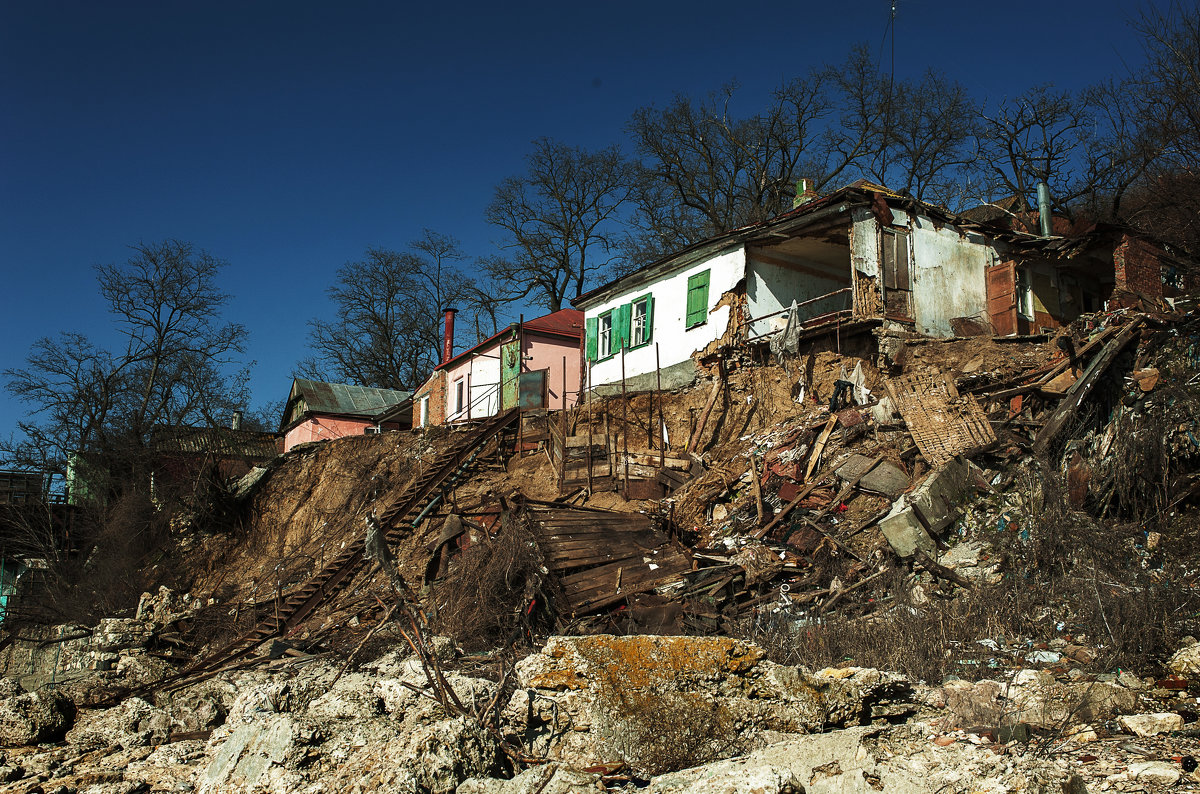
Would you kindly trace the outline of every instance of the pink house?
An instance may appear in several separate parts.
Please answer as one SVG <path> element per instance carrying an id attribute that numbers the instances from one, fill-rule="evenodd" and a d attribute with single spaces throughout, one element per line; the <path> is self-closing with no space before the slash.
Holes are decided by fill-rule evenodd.
<path id="1" fill-rule="evenodd" d="M 453 346 L 452 310 L 448 310 L 446 343 L 442 363 L 436 367 L 428 380 L 418 388 L 413 397 L 413 427 L 479 420 L 516 407 L 558 410 L 577 403 L 580 386 L 583 312 L 565 309 L 534 319 L 515 323 L 469 349 L 451 357 Z"/>
<path id="2" fill-rule="evenodd" d="M 382 431 L 409 428 L 407 404 L 411 398 L 411 392 L 341 384 L 325 383 L 296 377 L 293 383 L 280 425 L 280 433 L 284 436 L 283 452 L 287 451 L 298 444 Z"/>

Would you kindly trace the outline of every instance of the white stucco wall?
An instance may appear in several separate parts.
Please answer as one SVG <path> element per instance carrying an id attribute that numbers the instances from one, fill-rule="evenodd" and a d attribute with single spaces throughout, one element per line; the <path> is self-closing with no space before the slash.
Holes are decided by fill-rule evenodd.
<path id="1" fill-rule="evenodd" d="M 654 297 L 652 338 L 650 344 L 624 352 L 626 378 L 656 372 L 655 342 L 658 346 L 660 365 L 664 368 L 689 360 L 694 353 L 722 335 L 726 330 L 730 314 L 728 305 L 712 312 L 712 307 L 746 275 L 745 248 L 740 247 L 671 273 L 651 284 L 632 287 L 600 304 L 585 309 L 585 317 L 591 319 L 648 293 Z M 687 286 L 689 277 L 706 270 L 710 271 L 708 302 L 710 312 L 706 323 L 690 329 L 686 329 Z M 621 379 L 621 353 L 593 363 L 591 369 L 591 386 L 619 383 Z"/>
<path id="2" fill-rule="evenodd" d="M 994 259 L 994 249 L 986 238 L 975 234 L 962 234 L 954 227 L 947 225 L 936 228 L 931 220 L 922 216 L 913 216 L 911 222 L 904 211 L 893 210 L 898 225 L 910 225 L 912 245 L 913 299 L 917 332 L 933 336 L 953 336 L 949 320 L 959 317 L 976 316 L 987 312 L 985 269 Z"/>
<path id="3" fill-rule="evenodd" d="M 847 261 L 836 273 L 826 265 L 809 261 L 800 262 L 806 270 L 791 269 L 773 263 L 757 261 L 751 251 L 747 272 L 747 310 L 753 319 L 773 314 L 790 306 L 792 301 L 803 302 L 850 286 L 849 255 L 847 250 Z M 851 295 L 847 293 L 807 306 L 798 312 L 803 319 L 850 307 Z M 749 337 L 755 338 L 785 325 L 784 315 L 777 315 L 752 322 L 749 331 Z"/>
<path id="4" fill-rule="evenodd" d="M 471 398 L 469 417 L 476 419 L 493 415 L 499 412 L 499 393 L 497 385 L 500 377 L 499 343 L 483 352 L 483 355 L 476 355 L 455 363 L 447 372 L 447 386 L 446 405 L 447 421 L 459 421 L 468 419 L 468 412 L 465 405 L 461 412 L 455 412 L 456 383 L 460 378 L 465 379 L 470 372 L 469 390 Z"/>

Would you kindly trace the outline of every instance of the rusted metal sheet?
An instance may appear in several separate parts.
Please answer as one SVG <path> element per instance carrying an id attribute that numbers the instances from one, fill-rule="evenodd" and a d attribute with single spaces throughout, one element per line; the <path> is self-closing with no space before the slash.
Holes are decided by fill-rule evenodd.
<path id="1" fill-rule="evenodd" d="M 520 373 L 518 380 L 518 395 L 519 407 L 523 410 L 534 410 L 547 408 L 547 384 L 548 368 L 536 371 Z"/>
<path id="2" fill-rule="evenodd" d="M 950 376 L 945 373 L 931 374 L 916 374 L 886 381 L 886 387 L 922 455 L 933 465 L 940 466 L 960 454 L 969 454 L 994 444 L 996 437 L 985 414 L 972 396 L 959 394 Z"/>

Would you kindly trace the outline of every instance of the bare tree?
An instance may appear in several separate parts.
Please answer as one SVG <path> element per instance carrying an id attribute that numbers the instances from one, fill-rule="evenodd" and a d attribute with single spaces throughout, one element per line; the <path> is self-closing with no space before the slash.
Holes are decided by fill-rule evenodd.
<path id="1" fill-rule="evenodd" d="M 225 263 L 183 241 L 137 245 L 127 263 L 97 267 L 100 289 L 125 340 L 122 351 L 103 350 L 81 333 L 64 333 L 35 342 L 23 367 L 5 371 L 7 389 L 30 407 L 29 416 L 18 425 L 19 434 L 0 445 L 5 466 L 37 471 L 60 480 L 72 471 L 77 481 L 72 494 L 79 507 L 71 536 L 74 548 L 64 548 L 58 507 L 25 512 L 19 528 L 25 556 L 41 559 L 49 590 L 44 600 L 60 618 L 78 620 L 125 603 L 152 583 L 145 556 L 168 541 L 172 511 L 164 508 L 163 489 L 154 494 L 150 475 L 158 463 L 149 439 L 156 426 L 222 423 L 233 408 L 246 405 L 245 370 L 237 368 L 236 356 L 243 352 L 246 331 L 240 325 L 222 322 L 222 310 L 229 297 L 217 287 L 217 276 Z"/>
<path id="2" fill-rule="evenodd" d="M 8 390 L 31 407 L 30 417 L 18 425 L 21 436 L 3 450 L 9 463 L 62 473 L 67 455 L 78 451 L 126 455 L 145 446 L 157 425 L 215 424 L 245 402 L 245 371 L 236 369 L 236 356 L 244 352 L 246 332 L 242 325 L 221 322 L 221 312 L 229 296 L 219 290 L 216 280 L 225 263 L 187 242 L 170 240 L 132 247 L 135 253 L 126 263 L 97 266 L 99 286 L 126 344 L 122 352 L 99 349 L 83 334 L 69 333 L 35 342 L 24 367 L 5 371 Z"/>
<path id="3" fill-rule="evenodd" d="M 1146 9 L 1133 25 L 1141 36 L 1146 55 L 1146 67 L 1132 79 L 1138 101 L 1136 107 L 1147 134 L 1157 139 L 1160 149 L 1148 166 L 1142 179 L 1130 188 L 1127 202 L 1121 208 L 1121 214 L 1132 223 L 1194 254 L 1200 254 L 1200 63 L 1196 55 L 1200 50 L 1200 7 L 1173 1 L 1166 10 Z"/>
<path id="4" fill-rule="evenodd" d="M 597 275 L 614 271 L 618 213 L 629 196 L 636 176 L 632 166 L 614 146 L 593 152 L 544 138 L 535 141 L 525 175 L 503 179 L 486 211 L 486 219 L 506 235 L 499 246 L 508 254 L 484 259 L 481 264 L 491 278 L 495 293 L 503 302 L 530 301 L 553 312 L 563 308 L 566 301 L 583 293 Z"/>
<path id="5" fill-rule="evenodd" d="M 903 82 L 886 88 L 891 94 L 891 104 L 882 117 L 873 116 L 882 126 L 864 170 L 870 179 L 923 201 L 933 201 L 949 206 L 956 203 L 962 168 L 974 160 L 973 141 L 976 110 L 967 88 L 930 69 L 920 80 Z"/>
<path id="6" fill-rule="evenodd" d="M 413 389 L 438 362 L 441 345 L 441 318 L 444 308 L 462 308 L 479 329 L 495 331 L 494 307 L 457 264 L 465 259 L 456 239 L 427 229 L 404 252 L 378 248 L 368 249 L 364 259 L 343 265 L 328 292 L 336 310 L 333 320 L 314 319 L 310 324 L 310 346 L 314 355 L 299 364 L 298 373 L 321 380 L 334 380 L 381 388 Z"/>
<path id="7" fill-rule="evenodd" d="M 646 259 L 706 237 L 771 217 L 784 209 L 795 194 L 795 181 L 807 170 L 807 176 L 827 175 L 814 149 L 820 122 L 831 110 L 824 74 L 816 72 L 788 82 L 775 91 L 768 106 L 760 113 L 738 118 L 731 113 L 737 85 L 731 84 L 699 101 L 679 94 L 666 108 L 644 107 L 636 110 L 627 127 L 644 162 L 636 193 L 637 206 L 636 219 L 641 233 L 635 237 L 630 250 Z"/>

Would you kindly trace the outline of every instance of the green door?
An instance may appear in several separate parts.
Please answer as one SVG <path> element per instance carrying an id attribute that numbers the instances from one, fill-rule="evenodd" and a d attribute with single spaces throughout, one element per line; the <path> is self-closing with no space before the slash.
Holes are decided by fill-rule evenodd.
<path id="1" fill-rule="evenodd" d="M 521 369 L 520 341 L 518 337 L 502 343 L 501 350 L 500 384 L 501 404 L 501 413 L 516 407 L 518 399 L 518 382 Z"/>

